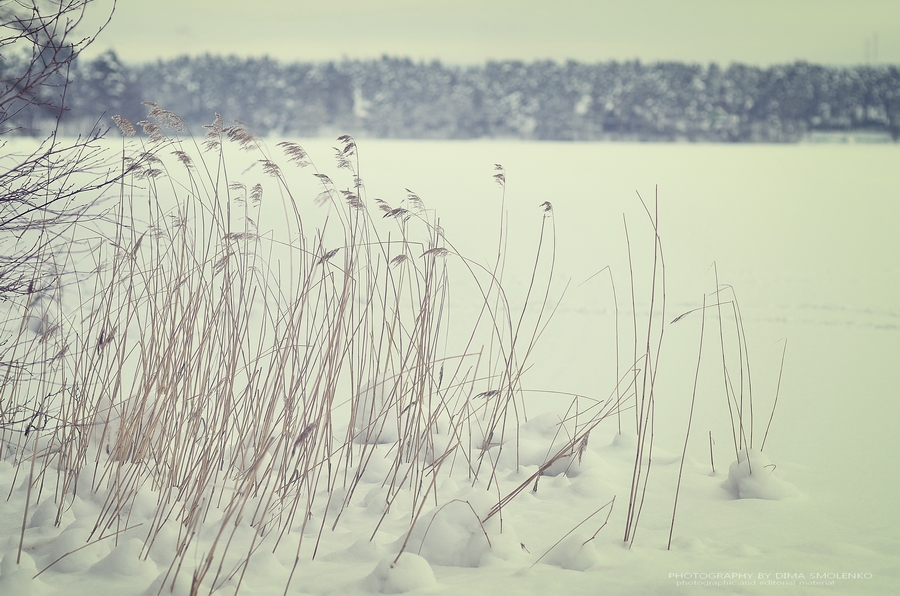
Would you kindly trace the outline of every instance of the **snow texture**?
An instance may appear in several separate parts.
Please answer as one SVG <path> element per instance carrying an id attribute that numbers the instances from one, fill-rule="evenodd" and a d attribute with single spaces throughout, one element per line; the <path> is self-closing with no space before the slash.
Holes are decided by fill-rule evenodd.
<path id="1" fill-rule="evenodd" d="M 380 561 L 372 573 L 365 578 L 363 585 L 373 592 L 381 594 L 397 594 L 409 592 L 421 588 L 427 588 L 436 585 L 435 576 L 427 560 L 420 556 L 410 553 L 402 553 L 396 563 L 390 557 Z"/>

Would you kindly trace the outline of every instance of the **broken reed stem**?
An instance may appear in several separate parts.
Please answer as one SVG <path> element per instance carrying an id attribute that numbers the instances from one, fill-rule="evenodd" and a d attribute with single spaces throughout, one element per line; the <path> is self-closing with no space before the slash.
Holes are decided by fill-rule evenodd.
<path id="1" fill-rule="evenodd" d="M 731 424 L 733 443 L 736 460 L 740 461 L 739 431 L 735 425 L 735 417 L 732 405 L 733 392 L 728 379 L 728 370 L 726 356 L 724 334 L 722 319 L 722 302 L 718 297 L 719 288 L 720 288 L 716 262 L 713 262 L 715 283 L 717 300 L 716 299 L 717 316 L 719 335 L 719 340 L 722 362 L 723 378 L 726 398 Z"/>
<path id="2" fill-rule="evenodd" d="M 629 274 L 629 280 L 632 310 L 632 319 L 633 327 L 632 331 L 633 341 L 633 352 L 632 363 L 638 363 L 638 341 L 637 314 L 635 290 L 634 271 L 630 238 L 628 231 L 627 220 L 623 213 L 623 224 L 625 235 Z M 637 392 L 639 369 L 635 368 L 633 369 L 635 393 L 634 409 L 635 413 L 635 431 L 639 434 L 640 426 L 639 417 L 638 396 Z"/>
<path id="3" fill-rule="evenodd" d="M 565 540 L 569 536 L 593 517 L 608 507 L 609 509 L 605 520 L 588 540 L 582 543 L 582 547 L 586 545 L 590 541 L 594 540 L 599 533 L 607 524 L 615 503 L 615 495 L 610 501 L 609 501 L 593 512 L 572 528 L 567 532 L 548 549 L 537 559 L 533 562 L 529 568 L 533 568 L 535 566 L 555 548 Z"/>
<path id="4" fill-rule="evenodd" d="M 695 375 L 693 386 L 687 426 L 682 455 L 679 467 L 678 479 L 676 486 L 671 523 L 667 546 L 667 550 L 671 549 L 672 538 L 673 534 L 678 500 L 682 478 L 683 470 L 692 422 L 699 378 L 700 368 L 703 349 L 703 341 L 705 328 L 706 296 L 704 293 L 701 314 L 701 322 L 700 337 Z"/>
<path id="5" fill-rule="evenodd" d="M 783 338 L 784 344 L 779 370 L 779 374 L 771 413 L 767 424 L 762 443 L 760 448 L 760 452 L 763 451 L 768 434 L 774 415 L 775 409 L 777 405 L 784 366 L 787 343 L 787 338 Z"/>
<path id="6" fill-rule="evenodd" d="M 59 562 L 70 555 L 74 554 L 99 542 L 108 538 L 116 537 L 123 533 L 143 525 L 142 522 L 134 525 L 123 528 L 112 534 L 90 541 L 79 547 L 67 552 L 60 556 L 36 573 L 31 579 L 35 579 Z"/>

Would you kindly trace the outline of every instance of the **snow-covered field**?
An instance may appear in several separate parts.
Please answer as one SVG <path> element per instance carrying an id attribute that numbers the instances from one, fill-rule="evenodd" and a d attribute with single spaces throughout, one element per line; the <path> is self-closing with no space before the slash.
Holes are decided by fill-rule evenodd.
<path id="1" fill-rule="evenodd" d="M 397 401 L 378 441 L 363 437 L 372 409 L 364 397 L 334 396 L 335 421 L 304 426 L 281 447 L 252 445 L 205 488 L 196 510 L 184 506 L 185 485 L 160 485 L 160 449 L 144 459 L 120 452 L 98 433 L 83 443 L 87 461 L 75 479 L 65 472 L 64 439 L 42 443 L 17 423 L 13 391 L 4 389 L 0 494 L 0 594 L 189 594 L 193 577 L 210 564 L 197 593 L 288 594 L 426 593 L 431 594 L 890 594 L 900 587 L 900 541 L 896 471 L 900 336 L 899 148 L 894 145 L 796 145 L 566 144 L 493 141 L 451 142 L 359 140 L 359 172 L 375 225 L 399 235 L 402 217 L 382 218 L 375 197 L 434 222 L 435 212 L 451 249 L 447 255 L 409 254 L 416 263 L 444 261 L 449 273 L 449 319 L 442 320 L 436 346 L 457 393 L 436 408 L 422 449 L 412 449 L 402 422 L 414 402 Z M 528 299 L 523 336 L 540 332 L 530 354 L 518 353 L 507 432 L 499 441 L 472 420 L 487 420 L 499 369 L 494 361 L 470 374 L 456 364 L 500 341 L 479 331 L 476 344 L 465 345 L 483 300 L 459 254 L 490 271 L 497 255 L 502 205 L 506 208 L 504 284 L 513 326 L 525 301 L 543 228 L 536 287 Z M 635 435 L 635 396 L 624 382 L 619 415 L 615 412 L 616 384 L 645 348 L 655 278 L 651 340 L 652 446 Z M 229 168 L 233 178 L 266 186 L 259 208 L 248 199 L 270 265 L 290 261 L 265 232 L 285 227 L 277 184 L 258 167 L 244 173 L 241 154 Z M 273 500 L 239 494 L 277 480 L 276 468 L 304 447 L 309 432 L 330 446 L 333 462 L 304 472 L 314 488 L 261 487 Z M 330 210 L 317 205 L 311 170 L 293 170 L 274 139 L 265 142 L 291 184 L 310 240 Z M 6 304 L 6 350 L 24 324 L 23 342 L 46 347 L 38 309 Z M 322 172 L 344 181 L 333 160 L 335 141 L 299 140 Z M 90 302 L 88 275 L 53 301 L 60 313 Z M 658 231 L 662 253 L 654 275 L 654 234 L 636 190 L 652 213 L 658 193 Z M 255 306 L 246 342 L 275 332 Z M 640 516 L 628 515 L 638 445 L 644 450 L 635 502 Z M 223 436 L 224 453 L 235 453 L 258 437 Z M 96 407 L 96 412 L 128 412 L 121 394 Z M 342 262 L 343 252 L 324 260 L 329 235 L 318 249 L 316 267 Z M 734 438 L 731 421 L 738 406 L 744 409 L 744 435 Z M 723 377 L 723 346 L 734 396 L 731 415 Z M 253 373 L 236 365 L 235 384 L 252 384 Z M 752 435 L 751 465 L 734 463 Z M 22 382 L 25 391 L 48 394 L 59 388 Z M 444 396 L 444 366 L 428 390 Z M 600 400 L 608 415 L 586 427 Z M 496 164 L 504 165 L 505 191 L 495 182 Z M 161 204 L 167 195 L 162 177 L 154 179 Z M 421 198 L 426 211 L 417 212 L 407 188 Z M 718 299 L 722 305 L 675 319 Z M 636 290 L 632 309 L 628 247 Z M 55 425 L 44 420 L 40 432 L 53 437 Z M 544 319 L 534 317 L 547 289 Z M 372 394 L 378 404 L 390 402 L 383 390 Z M 731 314 L 736 296 L 743 329 Z M 667 547 L 679 485 L 671 549 Z M 419 338 L 408 325 L 398 334 Z M 405 308 L 415 291 L 396 302 Z M 133 194 L 146 194 L 146 178 Z M 367 378 L 349 382 L 365 389 Z M 398 441 L 408 452 L 397 458 Z M 139 254 L 130 243 L 121 252 Z"/>

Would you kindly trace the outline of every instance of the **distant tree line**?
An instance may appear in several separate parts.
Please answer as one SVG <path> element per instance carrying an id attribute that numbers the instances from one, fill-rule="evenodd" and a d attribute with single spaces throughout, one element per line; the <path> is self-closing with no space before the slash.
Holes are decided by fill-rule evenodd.
<path id="1" fill-rule="evenodd" d="M 271 59 L 214 56 L 184 57 L 138 65 L 125 65 L 110 51 L 92 60 L 77 62 L 66 95 L 67 119 L 84 127 L 104 115 L 121 114 L 136 122 L 144 117 L 141 101 L 152 101 L 178 114 L 193 127 L 211 122 L 217 111 L 227 120 L 238 119 L 260 134 L 301 135 L 348 133 L 359 136 L 456 139 L 498 137 L 552 140 L 676 140 L 730 142 L 792 142 L 814 131 L 878 131 L 900 140 L 900 66 L 827 67 L 801 62 L 764 68 L 736 64 L 726 67 L 672 62 L 646 64 L 638 61 L 593 63 L 538 61 L 504 61 L 464 67 L 394 58 L 318 63 L 286 63 Z M 35 123 L 21 123 L 24 131 Z"/>

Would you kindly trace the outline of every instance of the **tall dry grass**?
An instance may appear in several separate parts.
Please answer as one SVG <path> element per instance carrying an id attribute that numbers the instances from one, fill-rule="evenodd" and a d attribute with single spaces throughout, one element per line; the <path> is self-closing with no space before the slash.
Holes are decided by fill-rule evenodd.
<path id="1" fill-rule="evenodd" d="M 492 488 L 501 451 L 516 450 L 516 431 L 525 418 L 520 378 L 546 319 L 554 246 L 551 204 L 540 206 L 541 227 L 532 276 L 521 312 L 513 312 L 502 286 L 505 234 L 501 208 L 497 260 L 488 267 L 462 256 L 448 239 L 434 213 L 411 190 L 401 206 L 366 196 L 355 140 L 344 135 L 334 152 L 341 181 L 321 172 L 300 145 L 284 141 L 275 148 L 288 168 L 306 168 L 320 187 L 314 201 L 294 195 L 287 175 L 266 146 L 241 124 L 226 126 L 218 115 L 202 139 L 195 139 L 176 115 L 150 103 L 148 119 L 136 124 L 116 118 L 123 135 L 118 196 L 108 202 L 100 222 L 71 231 L 52 258 L 82 273 L 68 288 L 58 286 L 32 296 L 21 310 L 14 341 L 3 351 L 3 409 L 0 413 L 0 445 L 29 486 L 19 549 L 33 506 L 52 498 L 58 523 L 76 495 L 103 498 L 89 541 L 116 540 L 124 532 L 141 533 L 145 558 L 164 528 L 177 528 L 174 551 L 161 593 L 190 575 L 191 592 L 214 591 L 226 581 L 241 581 L 249 559 L 260 547 L 293 549 L 295 560 L 315 556 L 324 532 L 335 529 L 374 457 L 387 459 L 382 520 L 396 506 L 408 509 L 411 532 L 427 504 L 440 502 L 439 481 L 455 470 Z M 479 305 L 468 331 L 451 333 L 450 269 L 473 279 Z M 265 182 L 247 183 L 229 167 L 233 148 L 251 153 Z M 584 448 L 590 425 L 616 408 L 585 415 L 581 430 L 549 462 Z M 132 520 L 137 500 L 149 490 L 156 502 L 150 520 Z M 277 231 L 261 231 L 259 222 L 278 213 Z M 310 208 L 319 209 L 319 226 L 308 226 Z M 505 195 L 505 176 L 499 166 L 495 177 Z M 255 532 L 248 540 L 238 534 L 247 523 Z M 514 495 L 501 495 L 492 516 Z M 212 540 L 196 542 L 216 526 Z"/>

